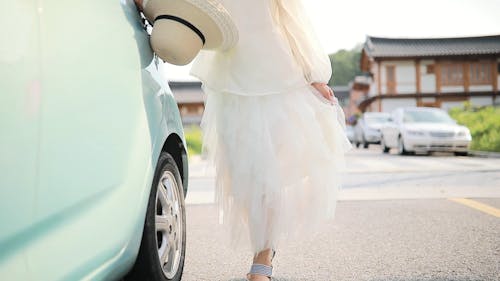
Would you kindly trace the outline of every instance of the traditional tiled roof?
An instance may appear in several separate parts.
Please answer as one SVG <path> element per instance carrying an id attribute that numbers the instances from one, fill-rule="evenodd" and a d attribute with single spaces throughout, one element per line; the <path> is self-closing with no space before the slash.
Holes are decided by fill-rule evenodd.
<path id="1" fill-rule="evenodd" d="M 443 56 L 472 55 L 491 55 L 500 54 L 500 35 L 494 35 L 492 36 L 471 37 L 451 38 L 424 38 L 420 39 L 398 38 L 385 38 L 368 36 L 364 45 L 364 49 L 367 55 L 374 58 L 383 57 L 420 57 Z"/>

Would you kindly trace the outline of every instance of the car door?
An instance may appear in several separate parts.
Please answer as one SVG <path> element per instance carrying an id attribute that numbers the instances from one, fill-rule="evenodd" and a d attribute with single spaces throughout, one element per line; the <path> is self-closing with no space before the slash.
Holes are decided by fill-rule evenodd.
<path id="1" fill-rule="evenodd" d="M 399 130 L 398 131 L 399 117 L 399 112 L 400 111 L 396 110 L 391 113 L 391 117 L 392 121 L 386 123 L 383 133 L 384 135 L 384 142 L 385 140 L 387 146 L 390 147 L 396 147 L 397 145 L 397 138 Z"/>
<path id="2" fill-rule="evenodd" d="M 126 241 L 118 234 L 130 229 L 135 217 L 124 215 L 129 212 L 137 215 L 139 202 L 130 202 L 131 198 L 120 195 L 123 189 L 135 186 L 137 190 L 130 190 L 129 194 L 138 200 L 143 192 L 142 186 L 148 186 L 147 177 L 151 172 L 151 133 L 148 127 L 144 104 L 142 76 L 140 66 L 143 59 L 138 51 L 136 36 L 146 36 L 133 27 L 141 23 L 134 17 L 132 25 L 124 15 L 123 5 L 116 1 L 86 1 L 80 2 L 48 0 L 43 2 L 43 13 L 39 24 L 42 46 L 42 100 L 40 152 L 40 179 L 36 210 L 36 221 L 51 235 L 40 235 L 41 243 L 32 248 L 29 255 L 33 271 L 55 280 L 73 279 L 64 275 L 78 268 L 88 270 L 101 260 L 105 260 L 116 254 Z M 64 269 L 53 271 L 54 266 L 64 260 Z M 78 238 L 78 242 L 64 238 L 71 233 Z M 48 251 L 52 252 L 52 259 L 44 259 Z M 148 43 L 147 38 L 143 38 L 140 42 Z M 159 113 L 162 105 L 157 103 Z"/>
<path id="3" fill-rule="evenodd" d="M 31 234 L 38 229 L 32 224 L 35 213 L 39 172 L 38 170 L 41 115 L 40 101 L 41 96 L 40 40 L 36 24 L 38 12 L 35 1 L 11 1 L 8 10 L 4 4 L 0 12 L 0 37 L 2 41 L 0 45 L 0 136 L 0 263 L 0 279 L 15 275 L 18 280 L 32 280 L 28 274 L 25 251 L 23 246 L 32 239 Z"/>

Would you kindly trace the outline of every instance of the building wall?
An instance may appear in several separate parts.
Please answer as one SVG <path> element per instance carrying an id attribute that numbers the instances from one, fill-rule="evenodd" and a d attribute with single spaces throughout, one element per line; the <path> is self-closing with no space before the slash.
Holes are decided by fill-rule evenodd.
<path id="1" fill-rule="evenodd" d="M 360 111 L 359 110 L 357 106 L 361 100 L 365 99 L 365 94 L 363 91 L 359 91 L 354 89 L 351 89 L 350 94 L 349 103 L 345 111 L 346 118 L 348 118 L 353 115 Z"/>
<path id="2" fill-rule="evenodd" d="M 378 71 L 378 67 L 379 63 L 375 62 L 374 61 L 371 65 L 371 69 L 370 70 L 373 75 L 373 78 L 371 84 L 369 88 L 369 96 L 373 96 L 378 95 L 378 90 L 377 85 L 378 77 L 380 74 Z"/>
<path id="3" fill-rule="evenodd" d="M 396 90 L 396 94 L 412 93 L 416 93 L 416 71 L 415 62 L 412 60 L 402 60 L 400 61 L 385 61 L 381 62 L 381 75 L 380 79 L 381 85 L 381 90 L 382 94 L 388 94 L 387 83 L 387 66 L 395 66 Z"/>
<path id="4" fill-rule="evenodd" d="M 481 56 L 455 57 L 451 56 L 438 58 L 413 58 L 403 59 L 363 58 L 364 65 L 363 71 L 369 71 L 373 76 L 367 98 L 382 95 L 388 96 L 381 99 L 375 99 L 369 104 L 363 103 L 363 110 L 368 111 L 381 111 L 386 112 L 402 106 L 433 106 L 440 107 L 446 110 L 452 107 L 461 106 L 463 102 L 469 100 L 473 104 L 478 106 L 495 104 L 500 104 L 500 96 L 493 94 L 500 91 L 500 57 L 493 58 Z M 485 69 L 484 64 L 478 68 L 476 63 L 489 63 L 493 80 L 489 82 L 480 74 L 479 69 Z M 389 93 L 387 84 L 388 71 L 387 66 L 394 66 L 394 91 Z M 407 98 L 400 98 L 406 94 L 417 94 L 417 97 Z M 418 96 L 419 93 L 436 95 L 436 97 L 425 97 Z M 489 96 L 477 96 L 477 92 L 486 92 Z M 459 74 L 458 69 L 462 69 L 462 78 L 457 78 Z M 442 95 L 438 93 L 453 93 L 448 95 Z M 349 111 L 356 112 L 354 108 L 349 108 Z M 419 80 L 421 85 L 416 85 Z"/>
<path id="5" fill-rule="evenodd" d="M 416 67 L 414 61 L 407 61 L 405 62 L 399 62 L 396 66 L 396 78 L 397 84 L 396 91 L 398 94 L 411 93 L 415 93 L 417 89 L 416 88 Z"/>
<path id="6" fill-rule="evenodd" d="M 478 106 L 491 105 L 493 102 L 492 97 L 476 97 L 472 96 L 470 99 L 470 101 L 473 105 Z"/>
<path id="7" fill-rule="evenodd" d="M 446 101 L 441 103 L 441 108 L 447 111 L 451 108 L 454 107 L 461 107 L 463 102 L 464 101 Z"/>
<path id="8" fill-rule="evenodd" d="M 442 93 L 457 92 L 464 92 L 465 90 L 464 86 L 441 86 L 441 91 Z"/>
<path id="9" fill-rule="evenodd" d="M 387 66 L 394 66 L 395 68 L 396 94 L 417 93 L 416 60 L 386 60 L 388 61 L 374 62 L 371 67 L 371 71 L 374 75 L 374 79 L 369 91 L 370 96 L 377 95 L 379 87 L 382 94 L 388 94 L 387 83 Z M 436 66 L 437 62 L 433 59 L 420 60 L 420 66 L 418 69 L 420 76 L 420 91 L 423 93 L 433 93 L 437 92 L 436 71 L 440 71 Z M 444 93 L 455 92 L 465 92 L 466 90 L 465 85 L 461 85 L 445 86 L 441 85 L 440 91 Z M 493 91 L 494 89 L 493 85 L 470 85 L 468 91 L 474 92 L 477 91 Z M 500 73 L 496 76 L 497 85 L 500 85 Z M 497 63 L 500 63 L 500 59 L 496 59 Z M 380 79 L 378 79 L 377 75 L 380 75 Z M 378 72 L 380 68 L 380 74 Z"/>
<path id="10" fill-rule="evenodd" d="M 178 103 L 178 107 L 180 112 L 182 123 L 186 125 L 187 124 L 199 124 L 201 121 L 204 109 L 204 104 L 202 103 Z"/>
<path id="11" fill-rule="evenodd" d="M 428 67 L 435 65 L 435 61 L 433 60 L 422 60 L 420 63 L 420 68 L 421 90 L 422 93 L 435 93 L 436 91 L 436 77 L 435 73 L 431 72 L 432 73 L 428 73 Z"/>
<path id="12" fill-rule="evenodd" d="M 472 85 L 469 87 L 469 91 L 473 92 L 478 91 L 491 91 L 493 90 L 493 86 L 491 85 Z"/>
<path id="13" fill-rule="evenodd" d="M 499 91 L 500 89 L 500 70 L 498 70 L 497 81 L 497 91 Z M 497 69 L 499 68 L 500 62 L 500 58 L 498 58 L 497 61 Z"/>

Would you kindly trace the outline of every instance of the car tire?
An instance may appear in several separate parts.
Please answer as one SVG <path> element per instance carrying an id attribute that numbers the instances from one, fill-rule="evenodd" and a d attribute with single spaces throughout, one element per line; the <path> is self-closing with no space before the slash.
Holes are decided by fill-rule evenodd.
<path id="1" fill-rule="evenodd" d="M 356 142 L 356 148 L 359 148 L 360 144 L 359 142 Z"/>
<path id="2" fill-rule="evenodd" d="M 185 258 L 186 238 L 186 230 L 185 207 L 183 187 L 179 170 L 173 158 L 170 154 L 163 152 L 159 157 L 149 198 L 141 243 L 138 255 L 134 266 L 124 280 L 129 281 L 137 281 L 141 280 L 156 281 L 180 281 L 182 276 Z"/>
<path id="3" fill-rule="evenodd" d="M 454 154 L 456 156 L 468 156 L 468 152 L 466 150 L 465 152 L 455 151 Z"/>
<path id="4" fill-rule="evenodd" d="M 362 141 L 364 150 L 365 148 L 366 150 L 369 146 L 369 143 L 367 142 L 365 137 L 363 133 Z"/>
<path id="5" fill-rule="evenodd" d="M 383 154 L 384 153 L 389 153 L 390 149 L 390 148 L 386 146 L 383 136 L 381 136 L 380 146 L 381 146 Z"/>
<path id="6" fill-rule="evenodd" d="M 405 149 L 404 145 L 404 142 L 402 136 L 399 136 L 398 139 L 398 153 L 401 155 L 407 155 L 410 153 Z"/>

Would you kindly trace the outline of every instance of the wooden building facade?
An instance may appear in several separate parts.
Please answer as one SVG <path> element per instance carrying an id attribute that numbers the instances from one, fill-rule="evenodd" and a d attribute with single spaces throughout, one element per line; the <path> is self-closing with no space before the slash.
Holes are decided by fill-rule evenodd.
<path id="1" fill-rule="evenodd" d="M 459 105 L 464 101 L 468 100 L 474 105 L 488 105 L 500 103 L 499 91 L 500 77 L 500 35 L 492 36 L 455 38 L 403 39 L 368 37 L 363 47 L 360 64 L 362 71 L 368 74 L 372 79 L 367 97 L 358 104 L 360 111 L 390 111 L 401 106 L 425 106 L 440 107 L 444 109 Z"/>
<path id="2" fill-rule="evenodd" d="M 169 85 L 171 89 L 178 106 L 182 121 L 184 125 L 196 124 L 199 125 L 201 121 L 204 109 L 205 95 L 201 88 L 201 82 L 197 81 L 170 81 Z"/>

